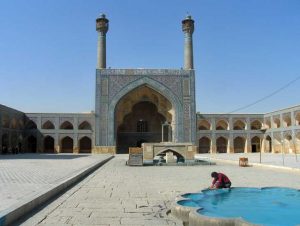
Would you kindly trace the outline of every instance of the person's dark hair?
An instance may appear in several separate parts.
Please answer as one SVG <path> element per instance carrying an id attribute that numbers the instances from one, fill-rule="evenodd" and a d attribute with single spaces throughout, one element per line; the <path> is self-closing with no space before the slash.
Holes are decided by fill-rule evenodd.
<path id="1" fill-rule="evenodd" d="M 212 172 L 211 175 L 211 177 L 216 178 L 218 177 L 218 173 L 216 172 Z"/>

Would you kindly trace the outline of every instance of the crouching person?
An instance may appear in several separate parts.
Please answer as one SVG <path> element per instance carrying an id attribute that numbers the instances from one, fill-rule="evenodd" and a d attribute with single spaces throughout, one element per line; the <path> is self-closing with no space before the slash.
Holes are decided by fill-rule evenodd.
<path id="1" fill-rule="evenodd" d="M 226 175 L 222 173 L 212 172 L 211 175 L 212 179 L 213 177 L 212 185 L 208 188 L 213 189 L 230 188 L 231 186 L 231 181 L 229 179 Z"/>

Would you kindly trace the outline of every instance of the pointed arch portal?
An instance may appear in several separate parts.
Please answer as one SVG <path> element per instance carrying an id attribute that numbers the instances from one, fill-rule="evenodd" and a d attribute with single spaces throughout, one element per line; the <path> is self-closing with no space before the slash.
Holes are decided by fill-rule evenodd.
<path id="1" fill-rule="evenodd" d="M 50 136 L 46 136 L 44 139 L 44 152 L 47 153 L 54 153 L 55 151 L 55 143 L 54 138 Z"/>
<path id="2" fill-rule="evenodd" d="M 79 140 L 79 153 L 91 153 L 92 145 L 91 139 L 89 137 L 85 136 L 83 137 Z"/>
<path id="3" fill-rule="evenodd" d="M 211 140 L 207 137 L 203 137 L 199 139 L 199 153 L 209 153 L 211 148 Z"/>
<path id="4" fill-rule="evenodd" d="M 162 138 L 162 124 L 166 122 L 171 123 L 174 118 L 174 110 L 170 101 L 161 94 L 146 85 L 142 85 L 123 96 L 117 104 L 115 110 L 116 141 L 117 153 L 128 153 L 128 148 L 140 146 L 144 142 L 160 142 Z"/>
<path id="5" fill-rule="evenodd" d="M 61 141 L 61 153 L 73 153 L 73 139 L 71 137 L 67 136 L 68 137 L 64 137 Z"/>
<path id="6" fill-rule="evenodd" d="M 251 141 L 251 149 L 253 153 L 257 152 L 261 152 L 261 147 L 260 149 L 261 143 L 261 139 L 257 136 L 256 136 L 252 138 Z"/>
<path id="7" fill-rule="evenodd" d="M 217 153 L 227 153 L 227 149 L 228 141 L 226 138 L 222 137 L 218 137 L 216 141 Z"/>

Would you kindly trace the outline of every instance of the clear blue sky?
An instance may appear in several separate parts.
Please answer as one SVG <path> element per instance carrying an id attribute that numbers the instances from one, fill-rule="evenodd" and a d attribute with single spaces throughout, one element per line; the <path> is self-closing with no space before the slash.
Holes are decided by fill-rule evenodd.
<path id="1" fill-rule="evenodd" d="M 183 64 L 183 34 L 181 30 L 181 21 L 188 11 L 195 20 L 194 45 L 194 61 L 196 72 L 196 89 L 197 111 L 204 113 L 226 113 L 253 102 L 271 93 L 290 81 L 300 76 L 300 0 L 294 0 L 168 0 L 67 0 L 0 0 L 0 103 L 27 112 L 86 112 L 94 110 L 96 53 L 97 35 L 95 28 L 95 19 L 103 11 L 110 20 L 110 29 L 107 35 L 107 66 L 114 68 L 180 68 Z M 300 79 L 281 92 L 254 106 L 239 112 L 262 113 L 300 104 Z"/>

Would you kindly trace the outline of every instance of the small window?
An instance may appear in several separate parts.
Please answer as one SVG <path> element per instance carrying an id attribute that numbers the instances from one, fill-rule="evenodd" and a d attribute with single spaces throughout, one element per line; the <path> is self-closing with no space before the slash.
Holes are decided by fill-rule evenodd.
<path id="1" fill-rule="evenodd" d="M 148 128 L 147 121 L 141 120 L 140 119 L 137 123 L 137 132 L 148 132 Z"/>

